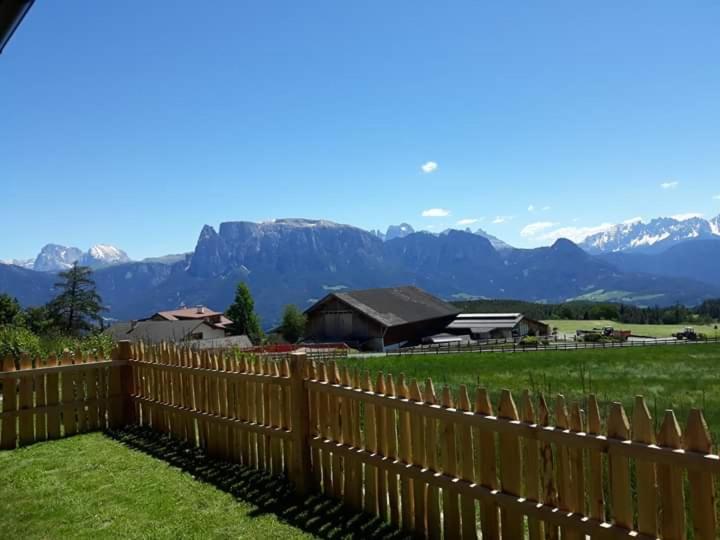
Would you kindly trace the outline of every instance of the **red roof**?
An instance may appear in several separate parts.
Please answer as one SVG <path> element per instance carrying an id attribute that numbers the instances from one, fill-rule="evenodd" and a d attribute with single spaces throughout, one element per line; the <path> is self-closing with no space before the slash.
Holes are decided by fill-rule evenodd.
<path id="1" fill-rule="evenodd" d="M 156 312 L 150 319 L 159 319 L 171 321 L 180 320 L 206 320 L 212 325 L 220 328 L 224 328 L 233 322 L 220 312 L 218 312 L 203 306 Z M 211 318 L 218 318 L 218 321 L 210 321 Z"/>

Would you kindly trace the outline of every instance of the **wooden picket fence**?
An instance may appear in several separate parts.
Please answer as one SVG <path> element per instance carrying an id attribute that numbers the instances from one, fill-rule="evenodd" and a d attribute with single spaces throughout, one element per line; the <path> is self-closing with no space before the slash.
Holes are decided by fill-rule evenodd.
<path id="1" fill-rule="evenodd" d="M 609 538 L 715 539 L 718 535 L 714 478 L 720 471 L 720 457 L 712 453 L 712 443 L 701 411 L 692 409 L 683 431 L 671 410 L 666 411 L 657 434 L 644 399 L 637 397 L 630 421 L 620 403 L 611 404 L 606 418 L 593 395 L 581 406 L 557 396 L 551 404 L 524 391 L 517 406 L 510 391 L 502 391 L 496 411 L 486 389 L 478 388 L 472 397 L 463 385 L 456 400 L 447 386 L 436 393 L 431 380 L 423 382 L 381 374 L 376 377 L 330 363 L 309 362 L 302 354 L 277 362 L 252 358 L 234 359 L 165 346 L 146 348 L 123 342 L 114 361 L 60 359 L 48 366 L 23 363 L 19 372 L 4 362 L 1 446 L 6 448 L 86 430 L 131 423 L 143 425 L 202 447 L 210 455 L 289 477 L 301 494 L 320 492 L 388 521 L 420 538 L 566 539 Z"/>

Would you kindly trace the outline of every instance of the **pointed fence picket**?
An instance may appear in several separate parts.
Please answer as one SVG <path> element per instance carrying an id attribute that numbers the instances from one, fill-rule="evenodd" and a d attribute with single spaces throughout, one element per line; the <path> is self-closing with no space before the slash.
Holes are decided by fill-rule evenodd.
<path id="1" fill-rule="evenodd" d="M 594 395 L 576 403 L 557 395 L 549 406 L 544 396 L 523 392 L 517 406 L 511 392 L 502 390 L 495 410 L 487 390 L 479 387 L 472 402 L 468 389 L 462 385 L 456 395 L 445 385 L 438 395 L 430 378 L 421 385 L 401 375 L 359 373 L 334 363 L 310 362 L 301 354 L 275 360 L 228 356 L 208 351 L 199 352 L 167 345 L 150 346 L 121 343 L 111 360 L 70 352 L 42 361 L 25 357 L 0 362 L 0 450 L 90 431 L 136 423 L 199 447 L 212 456 L 290 478 L 302 494 L 321 492 L 384 520 L 418 537 L 478 539 L 643 538 L 710 540 L 718 537 L 715 476 L 720 472 L 720 465 L 701 410 L 691 409 L 684 430 L 671 410 L 665 411 L 658 432 L 643 397 L 637 396 L 630 417 L 618 401 L 604 412 Z"/>

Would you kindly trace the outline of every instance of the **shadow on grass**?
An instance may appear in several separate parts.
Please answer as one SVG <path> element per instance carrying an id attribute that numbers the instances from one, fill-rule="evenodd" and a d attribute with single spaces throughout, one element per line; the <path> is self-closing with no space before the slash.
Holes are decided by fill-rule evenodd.
<path id="1" fill-rule="evenodd" d="M 162 460 L 192 475 L 195 479 L 206 482 L 232 495 L 239 500 L 247 502 L 257 507 L 248 515 L 274 514 L 282 521 L 317 537 L 330 539 L 351 538 L 365 538 L 395 540 L 409 537 L 376 517 L 357 513 L 336 500 L 320 495 L 301 498 L 296 495 L 286 479 L 242 466 L 208 457 L 199 449 L 146 428 L 135 426 L 129 426 L 123 429 L 107 431 L 106 435 L 130 447 Z"/>

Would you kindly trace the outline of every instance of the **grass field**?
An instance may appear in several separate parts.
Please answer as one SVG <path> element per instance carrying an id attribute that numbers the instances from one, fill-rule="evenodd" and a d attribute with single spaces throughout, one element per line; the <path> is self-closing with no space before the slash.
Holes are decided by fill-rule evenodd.
<path id="1" fill-rule="evenodd" d="M 0 537 L 29 539 L 42 538 L 149 538 L 156 539 L 205 538 L 348 538 L 358 536 L 372 538 L 395 539 L 401 536 L 377 519 L 348 513 L 337 503 L 317 496 L 298 501 L 283 481 L 239 466 L 208 459 L 196 450 L 139 428 L 115 433 L 115 439 L 99 433 L 81 435 L 0 453 Z"/>
<path id="2" fill-rule="evenodd" d="M 577 329 L 584 329 L 601 328 L 607 326 L 611 326 L 616 329 L 630 330 L 635 335 L 653 337 L 670 337 L 675 333 L 684 330 L 685 326 L 692 326 L 696 332 L 705 334 L 709 337 L 715 337 L 715 332 L 714 327 L 710 325 L 702 325 L 682 324 L 676 325 L 646 324 L 628 324 L 605 320 L 546 320 L 545 322 L 552 328 L 558 328 L 559 333 L 574 334 Z"/>
<path id="3" fill-rule="evenodd" d="M 703 407 L 715 441 L 720 440 L 720 345 L 711 344 L 696 345 L 644 347 L 632 349 L 583 350 L 518 353 L 471 353 L 351 359 L 342 362 L 374 373 L 381 371 L 397 376 L 401 373 L 421 381 L 431 376 L 437 390 L 446 383 L 455 390 L 459 384 L 466 384 L 472 389 L 479 385 L 489 388 L 496 404 L 501 389 L 509 388 L 518 400 L 521 390 L 529 389 L 535 393 L 541 391 L 548 395 L 562 393 L 571 400 L 581 400 L 592 391 L 604 403 L 617 400 L 627 405 L 629 415 L 635 394 L 644 395 L 655 418 L 662 417 L 663 409 L 674 408 L 683 426 L 690 407 Z"/>

